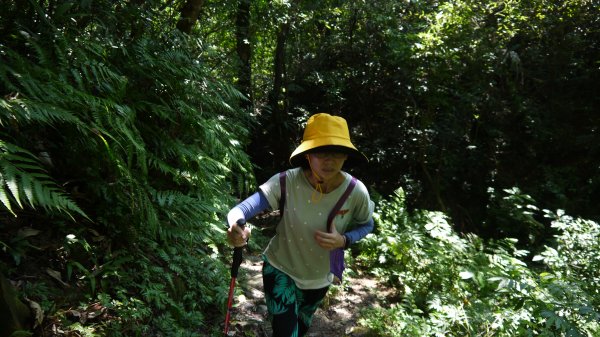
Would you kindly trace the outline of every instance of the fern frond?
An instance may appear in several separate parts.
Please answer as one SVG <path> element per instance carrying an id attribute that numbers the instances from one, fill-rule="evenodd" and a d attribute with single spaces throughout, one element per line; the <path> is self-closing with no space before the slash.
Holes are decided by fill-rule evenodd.
<path id="1" fill-rule="evenodd" d="M 24 208 L 25 203 L 34 208 L 37 205 L 41 206 L 48 211 L 57 211 L 65 213 L 72 217 L 72 211 L 84 217 L 89 219 L 87 215 L 80 209 L 78 205 L 67 196 L 50 177 L 35 156 L 30 152 L 15 145 L 0 140 L 0 201 L 12 214 L 16 216 L 13 206 L 16 203 L 20 208 Z"/>
<path id="2" fill-rule="evenodd" d="M 69 111 L 48 103 L 36 101 L 19 99 L 16 98 L 8 100 L 0 99 L 0 125 L 4 126 L 8 126 L 7 121 L 11 119 L 21 124 L 38 123 L 51 125 L 52 124 L 60 122 L 83 126 L 79 118 L 77 117 Z"/>

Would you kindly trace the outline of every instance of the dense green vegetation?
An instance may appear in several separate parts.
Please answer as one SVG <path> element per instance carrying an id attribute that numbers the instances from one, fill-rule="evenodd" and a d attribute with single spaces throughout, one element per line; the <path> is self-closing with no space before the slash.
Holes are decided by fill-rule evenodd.
<path id="1" fill-rule="evenodd" d="M 542 214 L 549 220 L 556 234 L 551 246 L 540 247 L 538 253 L 516 248 L 516 239 L 508 238 L 485 241 L 473 234 L 460 235 L 453 230 L 447 216 L 441 212 L 421 211 L 411 214 L 406 210 L 404 192 L 399 189 L 389 201 L 380 200 L 380 227 L 376 234 L 371 234 L 363 244 L 359 259 L 373 271 L 394 286 L 400 293 L 401 301 L 386 309 L 367 310 L 362 323 L 372 328 L 376 336 L 596 336 L 600 334 L 599 291 L 600 279 L 598 251 L 600 247 L 600 225 L 596 222 L 571 217 L 560 211 L 538 210 L 535 205 L 527 204 L 517 212 Z"/>
<path id="2" fill-rule="evenodd" d="M 597 204 L 600 199 L 600 5 L 592 0 L 464 1 L 259 1 L 157 0 L 141 1 L 7 1 L 0 16 L 0 283 L 2 292 L 0 336 L 65 335 L 75 331 L 85 336 L 218 336 L 228 284 L 229 248 L 224 244 L 224 215 L 232 204 L 254 191 L 256 183 L 287 167 L 287 157 L 300 138 L 301 125 L 310 114 L 323 111 L 344 116 L 352 128 L 355 143 L 371 158 L 370 164 L 348 168 L 369 186 L 379 203 L 376 232 L 357 248 L 355 260 L 398 290 L 399 298 L 389 309 L 364 311 L 361 323 L 379 336 L 600 336 L 600 284 L 600 215 Z M 39 307 L 44 313 L 36 317 L 28 307 Z"/>

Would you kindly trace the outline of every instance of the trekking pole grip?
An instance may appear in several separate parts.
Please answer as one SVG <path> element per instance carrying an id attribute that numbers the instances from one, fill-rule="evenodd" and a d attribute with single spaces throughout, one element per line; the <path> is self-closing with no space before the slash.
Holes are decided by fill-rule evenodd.
<path id="1" fill-rule="evenodd" d="M 235 247 L 233 253 L 233 260 L 231 270 L 231 276 L 236 278 L 238 274 L 239 266 L 241 265 L 242 259 L 242 255 L 243 247 Z M 243 219 L 237 219 L 236 223 L 242 230 L 242 232 L 245 228 L 246 221 Z"/>

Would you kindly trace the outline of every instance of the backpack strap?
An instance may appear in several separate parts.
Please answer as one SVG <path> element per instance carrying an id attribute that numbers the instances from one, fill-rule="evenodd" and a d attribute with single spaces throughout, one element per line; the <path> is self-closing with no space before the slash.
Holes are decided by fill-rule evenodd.
<path id="1" fill-rule="evenodd" d="M 353 190 L 357 183 L 357 178 L 353 176 L 348 186 L 343 194 L 338 201 L 334 206 L 330 213 L 329 213 L 327 221 L 327 230 L 330 234 L 332 232 L 332 228 L 331 227 L 333 223 L 333 220 Z"/>
<path id="2" fill-rule="evenodd" d="M 279 180 L 280 184 L 281 194 L 279 202 L 279 206 L 280 216 L 284 216 L 283 215 L 286 199 L 286 171 L 284 171 L 279 173 Z"/>
<path id="3" fill-rule="evenodd" d="M 344 248 L 338 248 L 330 251 L 330 271 L 339 281 L 335 281 L 334 277 L 334 282 L 341 282 L 343 274 L 345 268 L 344 257 Z M 356 185 L 357 181 L 356 177 L 352 177 L 352 179 L 346 190 L 335 205 L 328 217 L 328 224 L 327 229 L 330 234 L 332 232 L 333 220 L 340 209 Z"/>

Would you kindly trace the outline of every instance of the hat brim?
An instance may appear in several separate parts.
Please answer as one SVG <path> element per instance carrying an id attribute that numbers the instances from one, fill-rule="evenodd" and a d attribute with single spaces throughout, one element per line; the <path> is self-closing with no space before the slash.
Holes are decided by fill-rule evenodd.
<path id="1" fill-rule="evenodd" d="M 350 142 L 347 139 L 335 137 L 329 137 L 327 138 L 322 138 L 303 141 L 292 153 L 289 160 L 290 164 L 295 167 L 301 166 L 305 159 L 304 154 L 315 151 L 320 148 L 327 149 L 328 152 L 334 149 L 347 154 L 349 156 L 347 161 L 352 162 L 369 162 L 368 158 L 361 152 Z"/>

